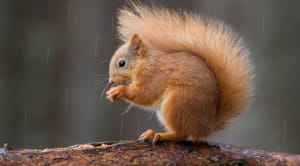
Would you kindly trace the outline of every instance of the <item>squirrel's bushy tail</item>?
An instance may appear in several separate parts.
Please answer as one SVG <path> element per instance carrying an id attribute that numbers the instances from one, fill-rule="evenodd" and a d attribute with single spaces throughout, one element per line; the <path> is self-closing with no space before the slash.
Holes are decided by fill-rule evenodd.
<path id="1" fill-rule="evenodd" d="M 185 12 L 179 13 L 165 9 L 156 7 L 148 7 L 138 3 L 131 3 L 128 8 L 121 9 L 118 16 L 119 25 L 118 30 L 120 39 L 124 42 L 128 42 L 132 36 L 136 33 L 141 36 L 142 40 L 152 48 L 165 52 L 189 52 L 201 56 L 215 74 L 218 84 L 220 99 L 218 114 L 218 123 L 217 127 L 221 128 L 233 117 L 238 116 L 248 104 L 251 99 L 253 90 L 252 83 L 253 79 L 252 70 L 253 68 L 248 59 L 249 52 L 244 46 L 241 39 L 226 25 L 219 21 L 212 19 L 206 19 L 198 15 L 190 14 Z"/>

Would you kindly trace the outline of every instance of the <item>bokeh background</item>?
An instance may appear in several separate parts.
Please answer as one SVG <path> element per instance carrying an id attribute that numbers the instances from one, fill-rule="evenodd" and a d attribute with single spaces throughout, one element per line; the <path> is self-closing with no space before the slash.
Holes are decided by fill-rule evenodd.
<path id="1" fill-rule="evenodd" d="M 113 104 L 108 102 L 101 94 L 107 82 L 108 61 L 119 43 L 116 37 L 116 11 L 125 4 L 122 0 L 102 0 L 0 0 L 0 144 L 7 142 L 13 147 L 22 148 L 39 148 L 69 146 L 75 144 L 98 141 L 137 139 L 139 134 L 149 128 L 157 130 L 162 130 L 156 119 L 151 113 L 143 111 L 137 108 L 132 108 L 127 113 L 123 114 L 127 107 L 126 102 L 120 101 Z M 256 67 L 256 81 L 255 100 L 244 115 L 238 118 L 225 130 L 212 136 L 208 140 L 254 148 L 261 148 L 272 151 L 278 151 L 294 153 L 300 153 L 300 100 L 300 69 L 299 65 L 300 55 L 300 18 L 299 1 L 263 0 L 232 0 L 228 1 L 210 0 L 152 0 L 156 4 L 178 10 L 180 9 L 198 13 L 210 17 L 216 17 L 226 22 L 243 37 L 252 53 L 251 58 Z"/>

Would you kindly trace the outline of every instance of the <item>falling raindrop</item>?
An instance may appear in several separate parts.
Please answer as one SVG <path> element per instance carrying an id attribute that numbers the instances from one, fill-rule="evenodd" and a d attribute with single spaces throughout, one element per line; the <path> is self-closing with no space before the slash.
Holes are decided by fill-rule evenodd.
<path id="1" fill-rule="evenodd" d="M 67 110 L 69 103 L 69 88 L 66 88 L 65 91 L 65 107 Z"/>
<path id="2" fill-rule="evenodd" d="M 283 141 L 285 141 L 287 137 L 287 120 L 284 120 L 283 122 L 283 126 L 282 137 Z"/>
<path id="3" fill-rule="evenodd" d="M 98 57 L 98 36 L 96 36 L 94 50 L 94 56 L 97 57 Z"/>
<path id="4" fill-rule="evenodd" d="M 71 21 L 72 9 L 72 0 L 69 0 L 68 7 L 68 22 L 70 25 Z"/>
<path id="5" fill-rule="evenodd" d="M 49 64 L 49 60 L 50 50 L 50 45 L 48 44 L 46 56 L 46 64 L 48 65 Z"/>
<path id="6" fill-rule="evenodd" d="M 112 37 L 114 34 L 114 18 L 112 18 Z"/>
<path id="7" fill-rule="evenodd" d="M 137 123 L 137 130 L 139 136 L 141 133 L 141 127 L 140 120 L 138 120 Z"/>
<path id="8" fill-rule="evenodd" d="M 87 100 L 88 106 L 92 106 L 92 96 L 89 94 L 87 98 Z"/>
<path id="9" fill-rule="evenodd" d="M 120 127 L 120 137 L 124 136 L 123 135 L 123 126 L 124 114 L 121 114 L 121 118 Z"/>
<path id="10" fill-rule="evenodd" d="M 24 107 L 24 124 L 26 127 L 27 123 L 27 104 L 25 104 Z"/>
<path id="11" fill-rule="evenodd" d="M 24 142 L 24 147 L 28 147 L 28 146 L 29 142 L 28 144 L 29 140 L 28 135 L 25 135 Z"/>
<path id="12" fill-rule="evenodd" d="M 264 38 L 265 30 L 265 17 L 263 15 L 262 20 L 262 35 Z"/>
<path id="13" fill-rule="evenodd" d="M 121 117 L 120 130 L 120 135 L 122 138 L 123 134 L 123 123 L 125 114 L 129 112 L 133 105 L 131 104 L 129 104 L 125 111 L 121 113 Z"/>

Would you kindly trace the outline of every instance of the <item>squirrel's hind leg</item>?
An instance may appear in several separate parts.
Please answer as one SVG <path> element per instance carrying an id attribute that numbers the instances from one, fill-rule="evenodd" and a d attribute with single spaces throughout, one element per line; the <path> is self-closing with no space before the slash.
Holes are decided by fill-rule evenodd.
<path id="1" fill-rule="evenodd" d="M 155 144 L 158 141 L 183 141 L 187 139 L 186 131 L 185 131 L 187 127 L 191 127 L 190 126 L 186 124 L 190 122 L 189 121 L 190 117 L 189 116 L 190 110 L 186 110 L 187 108 L 187 104 L 189 97 L 183 96 L 181 96 L 185 94 L 183 93 L 182 93 L 181 89 L 173 89 L 173 91 L 169 94 L 167 96 L 164 100 L 166 101 L 162 106 L 161 110 L 160 111 L 161 117 L 161 121 L 167 130 L 167 132 L 161 133 L 156 133 L 156 132 L 152 130 L 148 130 L 141 135 L 140 138 L 141 141 L 147 141 L 145 140 L 151 141 Z"/>

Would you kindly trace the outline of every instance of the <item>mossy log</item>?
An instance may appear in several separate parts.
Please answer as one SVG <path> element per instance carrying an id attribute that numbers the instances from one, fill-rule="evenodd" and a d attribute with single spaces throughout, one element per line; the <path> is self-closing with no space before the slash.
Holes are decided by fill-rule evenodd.
<path id="1" fill-rule="evenodd" d="M 278 165 L 282 166 L 289 165 L 300 165 L 300 155 L 296 155 L 283 153 L 274 153 L 261 150 L 247 149 L 230 145 L 214 144 L 203 142 L 199 143 L 183 142 L 160 142 L 155 145 L 133 141 L 122 141 L 118 142 L 106 142 L 92 143 L 77 145 L 65 148 L 58 148 L 38 150 L 32 149 L 11 149 L 7 147 L 0 148 L 0 165 L 5 165 L 9 166 L 16 165 L 94 165 L 174 165 L 231 165 L 235 166 L 240 165 Z"/>

